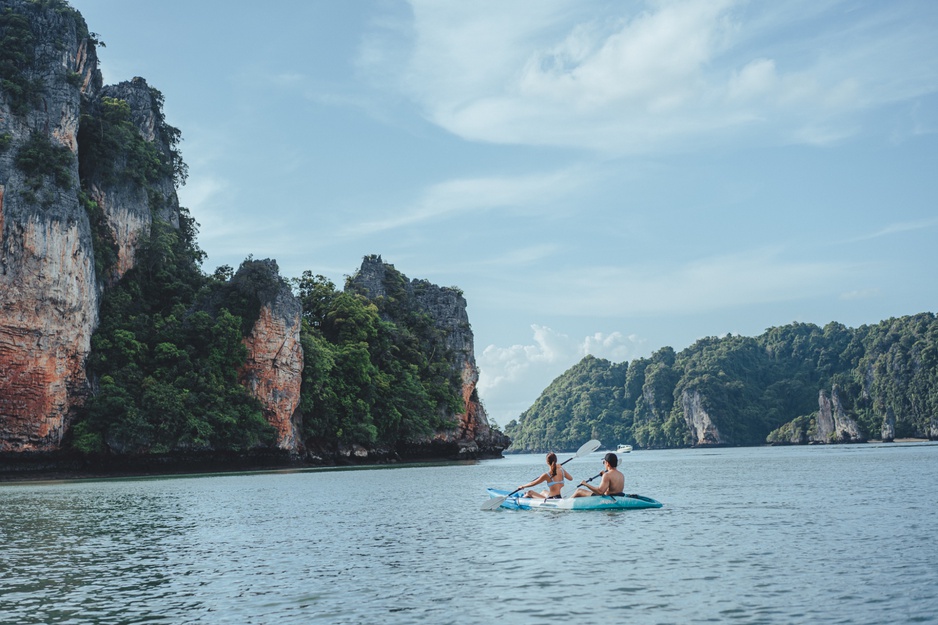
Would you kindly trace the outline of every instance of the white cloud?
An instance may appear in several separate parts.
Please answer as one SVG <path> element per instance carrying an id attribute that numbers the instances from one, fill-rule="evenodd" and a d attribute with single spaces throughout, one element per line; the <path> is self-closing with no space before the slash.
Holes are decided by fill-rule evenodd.
<path id="1" fill-rule="evenodd" d="M 489 415 L 503 425 L 531 406 L 543 390 L 556 378 L 588 354 L 615 362 L 623 362 L 637 357 L 645 348 L 645 341 L 634 335 L 626 336 L 619 332 L 605 333 L 597 332 L 579 340 L 545 326 L 531 325 L 533 344 L 517 344 L 505 347 L 490 345 L 484 349 L 478 359 L 480 371 L 479 394 L 486 406 L 499 406 L 498 411 Z"/>
<path id="2" fill-rule="evenodd" d="M 470 141 L 582 147 L 612 153 L 644 153 L 737 139 L 741 133 L 762 144 L 796 142 L 825 145 L 859 131 L 855 112 L 936 91 L 938 66 L 921 61 L 937 52 L 927 16 L 913 24 L 918 11 L 881 4 L 846 13 L 840 3 L 807 3 L 785 8 L 728 0 L 700 2 L 678 0 L 641 3 L 518 2 L 446 3 L 412 0 L 413 22 L 406 31 L 414 46 L 401 79 L 404 90 L 420 104 L 429 120 Z M 803 31 L 802 39 L 783 38 L 792 27 Z M 382 56 L 371 54 L 373 64 Z"/>
<path id="3" fill-rule="evenodd" d="M 360 236 L 430 221 L 435 221 L 466 212 L 478 212 L 498 208 L 515 208 L 541 206 L 582 187 L 591 176 L 575 169 L 522 176 L 497 176 L 449 180 L 430 186 L 412 206 L 400 212 L 374 220 L 358 222 L 348 228 L 345 234 Z"/>
<path id="4" fill-rule="evenodd" d="M 702 66 L 712 59 L 721 27 L 717 20 L 727 2 L 710 2 L 673 6 L 664 6 L 657 12 L 642 12 L 630 20 L 620 18 L 617 29 L 611 32 L 595 22 L 577 24 L 560 44 L 545 50 L 534 50 L 522 72 L 518 92 L 523 95 L 571 105 L 579 112 L 593 112 L 607 107 L 634 104 L 639 108 L 666 110 L 675 108 L 692 96 Z"/>
<path id="5" fill-rule="evenodd" d="M 935 227 L 938 223 L 938 218 L 907 222 L 900 222 L 889 225 L 875 232 L 860 236 L 850 240 L 851 243 L 883 237 Z"/>
<path id="6" fill-rule="evenodd" d="M 639 350 L 645 346 L 646 342 L 634 334 L 626 336 L 616 331 L 609 334 L 605 334 L 598 332 L 586 337 L 581 344 L 583 354 L 589 354 L 615 362 L 621 362 L 633 358 Z"/>
<path id="7" fill-rule="evenodd" d="M 778 78 L 774 60 L 761 58 L 748 63 L 740 70 L 733 73 L 729 81 L 727 92 L 728 99 L 732 101 L 749 101 L 767 96 L 777 88 Z"/>

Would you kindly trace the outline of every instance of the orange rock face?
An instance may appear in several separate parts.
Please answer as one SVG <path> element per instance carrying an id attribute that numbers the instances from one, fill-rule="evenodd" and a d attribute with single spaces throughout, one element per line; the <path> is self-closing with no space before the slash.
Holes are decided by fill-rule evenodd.
<path id="1" fill-rule="evenodd" d="M 71 408 L 83 399 L 86 382 L 83 363 L 90 346 L 90 338 L 97 319 L 97 296 L 94 283 L 93 262 L 89 257 L 77 222 L 27 221 L 0 232 L 17 234 L 15 240 L 2 240 L 2 249 L 15 251 L 19 261 L 0 278 L 0 289 L 3 295 L 0 305 L 0 451 L 46 451 L 58 448 L 67 427 Z"/>
<path id="2" fill-rule="evenodd" d="M 240 373 L 241 382 L 263 403 L 265 419 L 278 430 L 276 444 L 281 450 L 298 451 L 300 444 L 299 425 L 294 417 L 299 404 L 303 366 L 303 355 L 300 340 L 300 305 L 294 301 L 295 306 L 289 306 L 285 311 L 279 306 L 266 305 L 261 308 L 260 316 L 251 333 L 244 341 L 249 353 L 247 361 Z"/>
<path id="3" fill-rule="evenodd" d="M 37 132 L 53 145 L 77 154 L 77 132 L 80 121 L 82 92 L 92 97 L 100 79 L 95 48 L 88 39 L 76 39 L 82 28 L 78 17 L 58 6 L 21 2 L 5 2 L 5 10 L 30 20 L 30 30 L 41 39 L 25 51 L 29 76 L 41 86 L 41 103 L 24 111 L 13 110 L 6 83 L 0 87 L 0 133 L 7 144 L 0 152 L 0 452 L 57 450 L 69 425 L 74 407 L 84 400 L 88 387 L 83 365 L 98 318 L 98 298 L 90 231 L 85 211 L 78 203 L 79 172 L 77 158 L 69 165 L 70 184 L 66 189 L 47 172 L 37 177 L 16 165 L 15 154 Z"/>

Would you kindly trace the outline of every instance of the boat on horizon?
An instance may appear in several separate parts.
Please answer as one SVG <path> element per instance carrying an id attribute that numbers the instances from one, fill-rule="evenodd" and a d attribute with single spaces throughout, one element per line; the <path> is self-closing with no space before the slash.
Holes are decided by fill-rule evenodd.
<path id="1" fill-rule="evenodd" d="M 633 448 L 631 445 L 625 444 L 621 444 L 617 446 L 616 453 L 629 453 L 631 452 Z"/>

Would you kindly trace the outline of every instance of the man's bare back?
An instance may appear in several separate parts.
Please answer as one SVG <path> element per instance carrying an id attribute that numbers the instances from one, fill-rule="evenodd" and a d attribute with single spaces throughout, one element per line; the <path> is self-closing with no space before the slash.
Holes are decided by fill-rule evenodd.
<path id="1" fill-rule="evenodd" d="M 610 468 L 603 476 L 602 482 L 599 487 L 599 491 L 603 494 L 613 494 L 622 493 L 624 490 L 624 475 L 615 468 Z"/>
<path id="2" fill-rule="evenodd" d="M 595 495 L 618 495 L 624 492 L 624 475 L 616 468 L 618 463 L 618 457 L 612 452 L 606 454 L 603 461 L 605 469 L 602 473 L 602 479 L 600 484 L 596 488 L 587 483 L 599 476 L 595 476 L 589 480 L 581 482 L 579 486 L 586 487 L 577 490 L 571 497 L 579 497 Z"/>

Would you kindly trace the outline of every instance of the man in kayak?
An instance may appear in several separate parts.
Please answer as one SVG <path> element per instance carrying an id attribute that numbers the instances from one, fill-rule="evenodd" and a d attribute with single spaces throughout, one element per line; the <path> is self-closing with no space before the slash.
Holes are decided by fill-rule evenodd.
<path id="1" fill-rule="evenodd" d="M 600 484 L 596 487 L 591 486 L 585 481 L 581 482 L 580 486 L 586 487 L 587 490 L 580 488 L 571 497 L 599 496 L 603 495 L 624 496 L 624 475 L 617 469 L 618 459 L 615 453 L 610 452 L 605 455 L 603 461 L 605 470 L 602 473 L 602 479 Z"/>
<path id="2" fill-rule="evenodd" d="M 558 463 L 556 455 L 552 452 L 547 454 L 546 460 L 548 467 L 548 472 L 543 474 L 535 480 L 519 487 L 519 490 L 530 488 L 545 481 L 549 489 L 543 493 L 529 490 L 525 493 L 524 497 L 533 498 L 537 498 L 558 499 L 562 498 L 561 491 L 564 485 L 564 479 L 573 480 L 572 476 Z"/>

